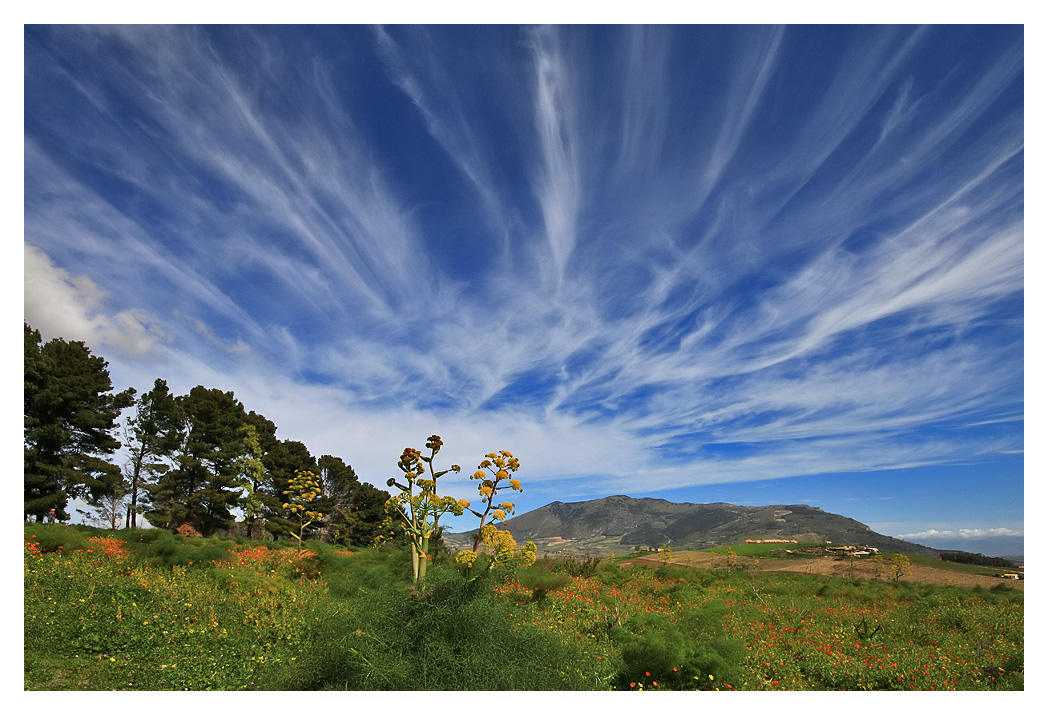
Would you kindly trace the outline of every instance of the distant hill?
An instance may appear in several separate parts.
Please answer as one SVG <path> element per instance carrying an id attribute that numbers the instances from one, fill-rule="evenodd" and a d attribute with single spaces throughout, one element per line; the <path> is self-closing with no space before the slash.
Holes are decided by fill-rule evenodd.
<path id="1" fill-rule="evenodd" d="M 509 520 L 501 527 L 510 531 L 519 544 L 532 539 L 544 553 L 585 554 L 604 555 L 611 551 L 622 554 L 640 547 L 656 548 L 668 544 L 677 550 L 698 549 L 741 543 L 748 539 L 795 539 L 800 542 L 849 544 L 873 547 L 911 555 L 936 556 L 937 550 L 879 534 L 858 521 L 808 505 L 777 505 L 752 507 L 721 503 L 699 504 L 669 502 L 665 500 L 617 495 L 589 501 L 566 503 L 557 501 Z M 444 534 L 444 541 L 453 549 L 465 548 L 471 544 L 475 531 L 464 534 Z"/>

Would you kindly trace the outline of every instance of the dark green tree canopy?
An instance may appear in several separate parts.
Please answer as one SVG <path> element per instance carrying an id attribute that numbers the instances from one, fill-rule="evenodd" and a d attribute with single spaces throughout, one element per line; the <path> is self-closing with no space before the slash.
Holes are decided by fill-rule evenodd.
<path id="1" fill-rule="evenodd" d="M 239 467 L 237 460 L 242 453 L 241 429 L 246 419 L 244 408 L 231 392 L 197 386 L 187 395 L 177 398 L 178 407 L 184 419 L 185 436 L 175 455 L 175 468 L 168 471 L 150 488 L 151 510 L 146 514 L 151 524 L 173 529 L 187 522 L 205 535 L 232 525 L 234 518 L 231 510 L 238 505 L 241 493 L 238 483 Z"/>
<path id="2" fill-rule="evenodd" d="M 71 498 L 84 499 L 93 506 L 108 508 L 108 522 L 116 524 L 118 511 L 124 509 L 125 528 L 136 528 L 139 512 L 154 526 L 173 530 L 187 523 L 205 535 L 232 527 L 239 509 L 250 527 L 264 519 L 266 530 L 277 539 L 290 534 L 292 523 L 287 517 L 285 492 L 296 471 L 311 471 L 321 478 L 322 498 L 317 508 L 326 516 L 309 527 L 316 535 L 350 545 L 370 545 L 382 527 L 388 493 L 360 481 L 351 467 L 330 454 L 315 460 L 304 443 L 276 438 L 276 424 L 258 413 L 248 412 L 233 393 L 197 385 L 187 395 L 175 396 L 164 379 L 156 379 L 151 389 L 137 397 L 134 388 L 114 394 L 107 363 L 80 342 L 57 338 L 42 345 L 41 333 L 24 323 L 24 504 L 26 517 L 42 520 L 52 513 L 61 521 L 71 518 L 65 509 Z M 122 409 L 134 408 L 122 426 L 126 457 L 122 470 L 112 462 L 122 443 L 115 437 Z"/>
<path id="3" fill-rule="evenodd" d="M 170 391 L 166 381 L 158 378 L 155 382 L 152 390 L 141 395 L 134 405 L 134 413 L 127 421 L 125 428 L 125 444 L 130 454 L 125 470 L 128 499 L 126 507 L 125 528 L 136 528 L 140 494 L 145 486 L 154 482 L 171 468 L 171 461 L 185 437 L 185 419 L 178 401 Z"/>
<path id="4" fill-rule="evenodd" d="M 262 458 L 266 471 L 266 482 L 262 496 L 263 512 L 266 518 L 266 530 L 277 536 L 291 535 L 294 523 L 286 517 L 286 511 L 282 505 L 288 500 L 284 494 L 296 471 L 310 471 L 316 473 L 318 469 L 316 461 L 302 441 L 284 440 L 276 443 L 270 451 Z"/>
<path id="5" fill-rule="evenodd" d="M 107 363 L 103 358 L 92 355 L 84 343 L 56 338 L 42 345 L 40 332 L 24 324 L 24 424 L 25 516 L 41 520 L 53 510 L 60 520 L 70 518 L 65 509 L 70 497 L 97 500 L 113 490 L 115 482 L 120 481 L 120 470 L 106 459 L 120 448 L 120 443 L 114 435 L 121 410 L 133 403 L 134 389 L 114 394 Z"/>
<path id="6" fill-rule="evenodd" d="M 330 537 L 335 541 L 355 546 L 371 545 L 379 530 L 379 526 L 385 519 L 385 503 L 389 498 L 389 494 L 359 480 L 351 466 L 345 464 L 341 458 L 325 454 L 318 460 L 323 494 L 323 511 L 327 516 L 325 522 L 332 532 Z"/>

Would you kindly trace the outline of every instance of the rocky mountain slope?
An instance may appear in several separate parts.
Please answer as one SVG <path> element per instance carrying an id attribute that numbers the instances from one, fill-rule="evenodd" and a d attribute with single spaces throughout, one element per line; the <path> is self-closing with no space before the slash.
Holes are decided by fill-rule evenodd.
<path id="1" fill-rule="evenodd" d="M 936 550 L 876 533 L 860 522 L 807 505 L 776 505 L 752 507 L 721 503 L 701 504 L 675 503 L 660 499 L 617 496 L 575 503 L 554 502 L 506 521 L 502 528 L 510 531 L 519 544 L 529 539 L 537 543 L 543 553 L 585 554 L 603 555 L 611 551 L 622 553 L 645 547 L 657 548 L 667 544 L 678 550 L 707 548 L 741 543 L 748 539 L 795 539 L 800 542 L 848 544 L 873 547 L 911 555 L 936 556 Z M 473 542 L 471 534 L 444 534 L 444 540 L 452 549 L 465 548 Z"/>

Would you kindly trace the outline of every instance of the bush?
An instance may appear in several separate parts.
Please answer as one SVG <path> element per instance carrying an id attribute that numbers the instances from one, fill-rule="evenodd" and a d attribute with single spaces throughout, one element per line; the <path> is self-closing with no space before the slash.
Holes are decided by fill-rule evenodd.
<path id="1" fill-rule="evenodd" d="M 544 557 L 538 562 L 553 572 L 558 572 L 577 577 L 587 577 L 592 576 L 596 573 L 599 566 L 603 563 L 602 559 L 595 557 L 589 557 L 581 560 L 573 557 L 557 558 Z"/>
<path id="2" fill-rule="evenodd" d="M 179 536 L 163 530 L 147 549 L 139 551 L 138 558 L 140 562 L 156 567 L 189 566 L 210 566 L 212 561 L 220 561 L 228 557 L 230 551 L 235 546 L 235 542 L 217 537 L 211 537 L 207 539 Z"/>
<path id="3" fill-rule="evenodd" d="M 400 583 L 389 583 L 375 590 L 359 590 L 354 598 L 345 602 L 346 609 L 322 618 L 302 656 L 269 686 L 280 689 L 309 690 L 555 690 L 590 689 L 612 677 L 615 659 L 610 657 L 596 661 L 587 654 L 585 647 L 538 628 L 514 623 L 517 608 L 495 600 L 490 584 L 477 581 L 466 583 L 454 568 L 435 567 L 429 572 L 423 592 L 408 590 Z"/>
<path id="4" fill-rule="evenodd" d="M 568 581 L 568 576 L 564 573 L 558 573 L 552 572 L 543 566 L 538 564 L 518 570 L 517 577 L 521 585 L 532 590 L 532 600 L 539 602 L 543 601 L 549 592 L 562 589 Z"/>
<path id="5" fill-rule="evenodd" d="M 33 524 L 24 526 L 24 536 L 26 541 L 34 540 L 42 553 L 53 553 L 62 550 L 66 552 L 70 552 L 80 549 L 85 550 L 91 548 L 89 540 L 92 536 L 110 533 L 91 527 L 84 527 L 60 524 Z"/>
<path id="6" fill-rule="evenodd" d="M 743 678 L 741 664 L 746 654 L 745 645 L 721 632 L 719 615 L 713 608 L 692 614 L 675 624 L 659 617 L 637 618 L 629 629 L 615 629 L 612 636 L 619 642 L 623 662 L 616 684 L 619 689 L 627 690 L 639 683 L 646 688 L 657 682 L 657 689 L 679 690 L 714 689 L 729 684 L 739 685 Z"/>

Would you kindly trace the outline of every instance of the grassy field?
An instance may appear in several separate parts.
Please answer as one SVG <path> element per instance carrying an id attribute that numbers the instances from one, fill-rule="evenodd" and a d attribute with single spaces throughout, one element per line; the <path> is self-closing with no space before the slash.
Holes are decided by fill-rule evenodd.
<path id="1" fill-rule="evenodd" d="M 993 576 L 997 576 L 1004 573 L 1015 573 L 1017 569 L 1013 567 L 1004 568 L 961 563 L 949 561 L 944 561 L 928 557 L 912 556 L 910 558 L 914 565 L 928 566 L 957 572 Z M 1022 572 L 1023 568 L 1019 568 L 1018 572 Z"/>
<path id="2" fill-rule="evenodd" d="M 392 548 L 348 552 L 310 541 L 300 559 L 294 545 L 180 537 L 158 531 L 112 532 L 56 525 L 25 527 L 25 690 L 932 690 L 1015 690 L 1024 688 L 1024 595 L 1006 586 L 978 589 L 730 570 L 623 568 L 593 559 L 548 561 L 468 582 L 448 559 L 437 559 L 421 592 L 409 586 L 409 555 Z"/>
<path id="3" fill-rule="evenodd" d="M 764 543 L 744 544 L 712 548 L 706 550 L 715 553 L 724 554 L 730 549 L 739 556 L 766 558 L 787 558 L 794 557 L 801 558 L 805 556 L 797 550 L 808 548 L 823 548 L 826 544 L 812 544 Z"/>

